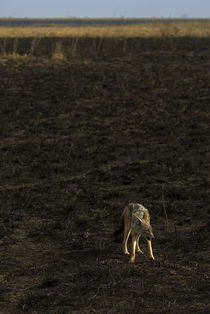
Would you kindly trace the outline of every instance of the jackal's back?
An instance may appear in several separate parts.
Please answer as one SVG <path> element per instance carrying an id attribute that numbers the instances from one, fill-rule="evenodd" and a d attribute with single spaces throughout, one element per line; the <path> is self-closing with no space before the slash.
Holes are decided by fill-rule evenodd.
<path id="1" fill-rule="evenodd" d="M 131 212 L 132 213 L 136 215 L 141 219 L 143 219 L 149 223 L 150 223 L 150 215 L 148 209 L 145 208 L 145 207 L 138 203 L 130 203 L 129 202 L 128 207 Z"/>

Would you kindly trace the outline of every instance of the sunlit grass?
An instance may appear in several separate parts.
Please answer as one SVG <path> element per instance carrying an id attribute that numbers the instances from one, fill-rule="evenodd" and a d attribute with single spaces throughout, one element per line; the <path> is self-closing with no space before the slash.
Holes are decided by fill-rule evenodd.
<path id="1" fill-rule="evenodd" d="M 206 37 L 210 36 L 210 21 L 202 22 L 197 21 L 193 22 L 157 22 L 156 21 L 149 23 L 143 23 L 127 25 L 112 25 L 90 26 L 62 26 L 58 25 L 44 26 L 29 26 L 25 27 L 21 26 L 16 27 L 8 26 L 4 26 L 0 27 L 0 37 L 6 38 L 45 37 L 150 37 L 173 36 L 187 36 Z"/>
<path id="2" fill-rule="evenodd" d="M 193 20 L 189 21 L 179 20 L 154 20 L 144 22 L 115 24 L 111 22 L 89 25 L 88 24 L 81 26 L 81 24 L 69 25 L 56 23 L 48 25 L 46 20 L 38 25 L 30 24 L 30 21 L 25 21 L 25 26 L 20 26 L 21 24 L 8 25 L 0 26 L 0 56 L 1 62 L 10 58 L 19 60 L 26 59 L 31 60 L 39 58 L 44 58 L 56 62 L 64 62 L 68 60 L 81 60 L 84 46 L 87 48 L 85 56 L 100 57 L 109 55 L 109 50 L 108 46 L 118 42 L 122 48 L 122 52 L 129 55 L 129 38 L 159 38 L 167 43 L 172 51 L 176 48 L 176 42 L 173 38 L 196 37 L 204 38 L 210 36 L 210 20 Z M 89 38 L 88 43 L 84 44 L 83 38 Z M 48 43 L 46 47 L 45 41 Z"/>

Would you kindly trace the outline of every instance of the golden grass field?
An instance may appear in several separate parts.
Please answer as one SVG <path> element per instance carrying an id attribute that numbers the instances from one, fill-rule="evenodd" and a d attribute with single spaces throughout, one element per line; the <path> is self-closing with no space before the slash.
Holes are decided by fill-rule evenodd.
<path id="1" fill-rule="evenodd" d="M 100 24 L 102 25 L 82 26 L 61 25 L 53 24 L 49 25 L 27 26 L 20 26 L 16 27 L 12 26 L 4 26 L 0 27 L 0 37 L 8 38 L 33 37 L 149 37 L 172 36 L 187 36 L 206 37 L 210 36 L 210 21 L 205 21 L 201 22 L 200 20 L 191 22 L 175 21 L 158 21 L 160 20 L 152 22 L 132 24 L 118 25 Z"/>
<path id="2" fill-rule="evenodd" d="M 178 38 L 208 38 L 210 35 L 210 20 L 161 19 L 120 20 L 110 19 L 100 20 L 76 19 L 62 20 L 14 19 L 0 19 L 0 56 L 1 60 L 11 58 L 41 57 L 50 60 L 57 60 L 64 61 L 68 59 L 76 58 L 81 60 L 81 49 L 80 41 L 92 40 L 92 44 L 87 53 L 88 55 L 91 49 L 94 54 L 104 54 L 104 49 L 110 51 L 106 39 L 119 41 L 123 40 L 123 46 L 127 45 L 129 39 L 136 38 L 161 39 L 165 40 L 166 38 L 170 40 L 171 49 L 175 49 L 173 39 Z M 48 40 L 49 47 L 42 41 Z"/>

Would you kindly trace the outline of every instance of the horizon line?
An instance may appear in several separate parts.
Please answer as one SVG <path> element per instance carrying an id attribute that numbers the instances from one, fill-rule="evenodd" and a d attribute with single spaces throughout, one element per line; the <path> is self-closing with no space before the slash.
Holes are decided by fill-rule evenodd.
<path id="1" fill-rule="evenodd" d="M 136 20 L 145 19 L 143 20 L 150 19 L 165 19 L 170 20 L 179 19 L 186 20 L 193 19 L 200 20 L 204 19 L 206 20 L 210 20 L 210 17 L 191 17 L 187 16 L 171 17 L 164 17 L 166 16 L 160 17 L 156 16 L 146 17 L 106 17 L 91 17 L 87 16 L 81 17 L 74 16 L 66 17 L 28 17 L 10 17 L 0 16 L 0 19 L 8 19 L 12 20 L 17 19 L 54 19 L 52 20 L 61 19 L 65 20 L 76 19 L 89 19 L 93 20 L 106 19 L 114 20 L 118 19 L 125 20 Z"/>

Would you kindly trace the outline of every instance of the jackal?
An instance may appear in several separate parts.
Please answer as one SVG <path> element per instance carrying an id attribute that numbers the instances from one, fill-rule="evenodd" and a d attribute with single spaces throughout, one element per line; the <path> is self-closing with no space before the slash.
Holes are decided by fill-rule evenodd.
<path id="1" fill-rule="evenodd" d="M 128 238 L 129 238 L 131 232 L 132 238 L 132 252 L 130 260 L 130 262 L 134 262 L 135 258 L 135 254 L 136 248 L 137 246 L 137 251 L 143 253 L 140 248 L 139 242 L 140 236 L 142 236 L 147 239 L 150 257 L 154 259 L 152 248 L 151 241 L 154 236 L 151 225 L 150 224 L 150 215 L 148 209 L 137 203 L 129 203 L 125 208 L 123 212 L 124 222 L 124 235 L 123 244 L 124 252 L 125 254 L 129 254 L 127 247 Z"/>

